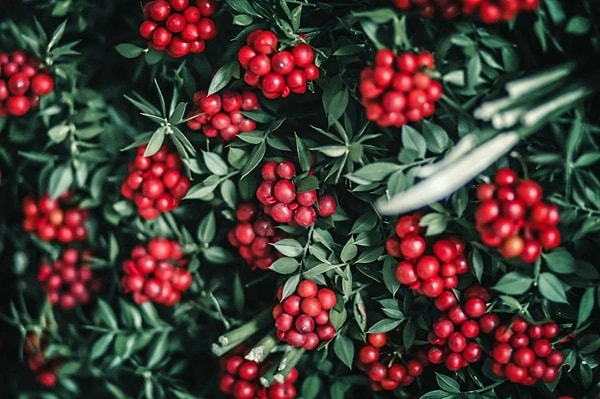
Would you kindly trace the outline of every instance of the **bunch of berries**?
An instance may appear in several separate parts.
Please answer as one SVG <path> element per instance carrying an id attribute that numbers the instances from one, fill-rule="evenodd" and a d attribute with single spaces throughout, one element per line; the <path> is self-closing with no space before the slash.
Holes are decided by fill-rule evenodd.
<path id="1" fill-rule="evenodd" d="M 270 161 L 263 165 L 261 173 L 263 181 L 259 185 L 256 191 L 256 197 L 263 206 L 264 213 L 270 216 L 275 222 L 308 227 L 315 223 L 317 216 L 328 217 L 334 214 L 337 208 L 337 204 L 333 195 L 325 194 L 318 197 L 316 189 L 300 192 L 296 192 L 296 186 L 293 180 L 296 174 L 294 163 L 287 161 L 280 162 Z"/>
<path id="2" fill-rule="evenodd" d="M 296 44 L 290 51 L 284 50 L 278 51 L 278 38 L 272 31 L 264 30 L 254 30 L 248 35 L 246 43 L 238 52 L 238 60 L 245 72 L 243 78 L 248 85 L 258 87 L 267 99 L 274 99 L 287 96 L 291 93 L 304 94 L 307 89 L 307 82 L 315 80 L 319 77 L 320 73 L 314 62 L 314 50 L 305 43 Z"/>
<path id="3" fill-rule="evenodd" d="M 394 4 L 400 9 L 407 10 L 413 7 L 417 7 L 421 16 L 427 18 L 437 15 L 444 19 L 452 19 L 462 14 L 467 15 L 471 15 L 478 12 L 481 20 L 485 23 L 490 24 L 497 23 L 501 21 L 510 21 L 521 11 L 534 11 L 539 5 L 539 0 L 394 0 Z"/>
<path id="4" fill-rule="evenodd" d="M 433 55 L 425 51 L 419 53 L 403 52 L 397 55 L 391 49 L 383 49 L 378 51 L 375 57 L 375 65 L 364 68 L 360 77 L 359 90 L 361 94 L 361 103 L 365 107 L 367 118 L 382 127 L 400 127 L 409 122 L 417 122 L 432 115 L 435 111 L 435 103 L 442 97 L 443 91 L 441 84 L 430 76 L 430 72 L 434 69 L 435 63 Z"/>
<path id="5" fill-rule="evenodd" d="M 177 208 L 181 199 L 186 195 L 191 185 L 190 180 L 183 173 L 183 168 L 180 156 L 163 145 L 156 153 L 149 157 L 144 157 L 146 146 L 139 147 L 135 158 L 129 165 L 128 170 L 129 174 L 126 180 L 121 184 L 121 194 L 126 198 L 135 202 L 139 216 L 145 219 L 154 219 L 162 213 L 171 211 Z"/>
<path id="6" fill-rule="evenodd" d="M 40 97 L 50 94 L 54 88 L 54 80 L 45 68 L 41 65 L 39 60 L 34 57 L 30 56 L 23 51 L 18 50 L 11 53 L 0 53 L 0 117 L 5 117 L 9 115 L 16 116 L 22 116 L 28 113 L 32 108 L 36 108 L 39 104 Z"/>
<path id="7" fill-rule="evenodd" d="M 518 316 L 510 324 L 498 326 L 494 334 L 495 344 L 489 353 L 493 361 L 492 366 L 493 373 L 502 378 L 506 378 L 511 382 L 524 385 L 533 385 L 539 380 L 548 383 L 555 381 L 558 376 L 558 371 L 564 360 L 563 355 L 559 350 L 553 348 L 551 341 L 558 337 L 559 331 L 558 325 L 553 322 L 542 324 L 531 324 Z"/>
<path id="8" fill-rule="evenodd" d="M 125 260 L 123 264 L 124 275 L 121 280 L 121 284 L 125 292 L 132 292 L 134 301 L 139 304 L 151 301 L 168 306 L 172 306 L 179 302 L 182 292 L 186 291 L 192 284 L 192 274 L 184 268 L 187 263 L 180 244 L 176 241 L 172 241 L 165 238 L 153 238 L 148 242 L 146 247 L 139 245 L 135 246 L 131 253 L 131 259 Z"/>
<path id="9" fill-rule="evenodd" d="M 61 258 L 52 263 L 48 262 L 42 263 L 38 274 L 38 280 L 43 286 L 49 302 L 53 306 L 59 305 L 62 309 L 67 310 L 73 309 L 78 303 L 84 305 L 88 303 L 90 299 L 90 292 L 98 292 L 101 287 L 101 280 L 94 278 L 90 261 L 91 255 L 89 251 L 85 250 L 80 253 L 76 248 L 68 248 L 63 251 Z"/>
<path id="10" fill-rule="evenodd" d="M 40 335 L 31 332 L 25 337 L 23 347 L 28 367 L 35 376 L 36 380 L 41 384 L 47 387 L 52 387 L 56 385 L 57 381 L 57 374 L 60 368 L 62 367 L 63 359 L 59 357 L 47 358 L 45 354 L 48 346 L 47 337 L 47 333 L 43 333 Z"/>
<path id="11" fill-rule="evenodd" d="M 201 130 L 206 137 L 211 138 L 219 137 L 224 141 L 231 141 L 240 133 L 254 131 L 256 128 L 256 122 L 242 114 L 242 111 L 249 111 L 261 109 L 257 97 L 255 93 L 248 91 L 241 92 L 229 91 L 224 91 L 222 96 L 216 93 L 209 95 L 204 91 L 199 91 L 194 94 L 193 99 L 194 106 L 187 116 L 190 117 L 197 115 L 194 119 L 190 119 L 186 124 L 190 129 L 197 131 Z"/>
<path id="12" fill-rule="evenodd" d="M 447 369 L 451 371 L 457 371 L 480 359 L 482 355 L 482 349 L 475 340 L 481 332 L 490 333 L 499 325 L 499 319 L 495 314 L 485 313 L 489 295 L 486 289 L 481 286 L 471 286 L 464 292 L 462 304 L 455 304 L 445 309 L 444 313 L 435 321 L 428 337 L 428 341 L 432 345 L 428 352 L 428 359 L 433 364 L 439 364 L 444 363 Z"/>
<path id="13" fill-rule="evenodd" d="M 560 219 L 559 208 L 555 205 L 542 202 L 543 193 L 539 184 L 532 180 L 526 179 L 519 181 L 516 172 L 509 168 L 501 168 L 497 172 L 493 183 L 485 183 L 480 185 L 477 190 L 477 197 L 481 202 L 475 213 L 476 227 L 484 244 L 497 248 L 501 255 L 506 258 L 520 257 L 522 261 L 529 263 L 533 262 L 540 256 L 542 248 L 547 250 L 556 248 L 560 245 L 561 239 L 560 231 L 556 227 Z"/>
<path id="14" fill-rule="evenodd" d="M 51 199 L 48 194 L 44 195 L 37 200 L 31 196 L 26 196 L 23 200 L 23 210 L 25 217 L 23 223 L 23 227 L 25 231 L 37 234 L 41 240 L 46 241 L 58 240 L 59 242 L 67 244 L 76 241 L 82 241 L 86 239 L 88 235 L 88 231 L 85 224 L 89 218 L 89 211 L 74 207 L 69 207 L 69 201 L 72 197 L 72 192 L 65 192 L 56 199 Z"/>
<path id="15" fill-rule="evenodd" d="M 329 318 L 329 310 L 336 306 L 337 298 L 335 293 L 332 289 L 325 287 L 319 288 L 313 280 L 302 280 L 298 285 L 294 294 L 282 299 L 283 286 L 278 289 L 277 297 L 280 302 L 274 306 L 272 313 L 277 331 L 278 338 L 294 347 L 302 347 L 307 350 L 314 350 L 321 341 L 331 340 L 335 335 L 336 331 Z"/>
<path id="16" fill-rule="evenodd" d="M 254 269 L 267 270 L 274 261 L 282 255 L 271 245 L 286 237 L 285 234 L 275 229 L 271 220 L 263 215 L 260 215 L 257 205 L 249 203 L 241 203 L 237 206 L 236 213 L 236 217 L 238 224 L 228 232 L 228 241 L 233 247 L 238 248 L 239 255 Z"/>
<path id="17" fill-rule="evenodd" d="M 174 58 L 179 58 L 191 53 L 201 53 L 205 51 L 206 42 L 215 38 L 217 33 L 215 22 L 210 17 L 214 15 L 217 7 L 216 0 L 197 0 L 193 3 L 189 0 L 155 0 L 144 4 L 143 11 L 144 19 L 139 28 L 139 33 L 143 38 L 148 40 L 148 45 L 158 51 L 166 51 L 168 55 Z"/>
<path id="18" fill-rule="evenodd" d="M 296 396 L 296 389 L 294 384 L 298 377 L 298 370 L 293 367 L 283 382 L 275 381 L 268 387 L 262 386 L 260 379 L 265 373 L 270 366 L 270 360 L 260 363 L 252 360 L 243 359 L 250 349 L 243 346 L 235 349 L 226 356 L 221 358 L 221 370 L 219 383 L 221 391 L 235 399 L 294 399 Z"/>
<path id="19" fill-rule="evenodd" d="M 463 274 L 468 270 L 468 264 L 464 253 L 465 245 L 461 238 L 453 236 L 446 238 L 440 238 L 433 241 L 432 254 L 426 254 L 428 244 L 420 232 L 419 222 L 422 215 L 416 214 L 406 215 L 399 218 L 395 225 L 395 234 L 387 239 L 385 244 L 388 255 L 403 258 L 397 265 L 395 274 L 398 281 L 419 293 L 428 297 L 436 298 L 446 290 L 455 289 L 458 285 L 458 275 Z"/>
<path id="20" fill-rule="evenodd" d="M 371 389 L 374 391 L 390 391 L 394 390 L 399 386 L 407 386 L 413 383 L 415 378 L 419 377 L 422 374 L 427 363 L 427 358 L 421 353 L 417 356 L 407 361 L 404 356 L 401 358 L 397 356 L 394 346 L 388 344 L 388 335 L 384 333 L 367 334 L 367 343 L 361 347 L 358 353 L 357 365 L 359 369 L 367 374 L 370 380 Z"/>

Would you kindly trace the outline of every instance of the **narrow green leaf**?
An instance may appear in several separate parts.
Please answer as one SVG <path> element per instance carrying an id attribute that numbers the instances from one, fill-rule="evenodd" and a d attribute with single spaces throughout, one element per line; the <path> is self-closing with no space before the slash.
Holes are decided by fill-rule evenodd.
<path id="1" fill-rule="evenodd" d="M 543 296 L 551 301 L 561 303 L 568 303 L 565 290 L 565 286 L 563 284 L 554 274 L 545 272 L 539 275 L 538 287 L 540 292 Z"/>
<path id="2" fill-rule="evenodd" d="M 227 163 L 217 154 L 212 152 L 204 151 L 202 153 L 203 160 L 206 166 L 210 172 L 214 174 L 220 176 L 225 176 L 228 172 L 228 168 Z"/>
<path id="3" fill-rule="evenodd" d="M 143 53 L 144 49 L 132 44 L 128 43 L 122 43 L 115 46 L 115 50 L 121 55 L 126 58 L 132 59 L 137 57 Z"/>
<path id="4" fill-rule="evenodd" d="M 581 326 L 587 321 L 591 314 L 595 306 L 595 293 L 596 287 L 587 287 L 582 297 L 579 306 L 577 321 L 577 327 Z"/>
<path id="5" fill-rule="evenodd" d="M 66 164 L 55 167 L 50 176 L 49 183 L 49 191 L 51 199 L 55 199 L 65 192 L 70 189 L 74 179 L 73 171 L 70 165 Z"/>
<path id="6" fill-rule="evenodd" d="M 282 257 L 273 262 L 269 268 L 274 271 L 281 274 L 290 274 L 294 272 L 299 268 L 300 264 L 296 259 L 288 257 Z"/>
<path id="7" fill-rule="evenodd" d="M 240 65 L 236 62 L 232 62 L 224 65 L 219 68 L 213 77 L 209 85 L 208 91 L 208 95 L 214 94 L 225 87 L 230 81 L 232 77 L 234 72 Z"/>
<path id="8" fill-rule="evenodd" d="M 460 386 L 457 381 L 453 378 L 437 372 L 435 372 L 437 384 L 443 390 L 447 392 L 454 393 L 460 393 Z"/>
<path id="9" fill-rule="evenodd" d="M 150 139 L 148 143 L 143 156 L 145 157 L 149 157 L 155 154 L 163 145 L 165 136 L 165 130 L 161 127 L 156 130 Z"/>
<path id="10" fill-rule="evenodd" d="M 213 240 L 215 236 L 216 232 L 216 221 L 215 217 L 214 212 L 209 212 L 202 220 L 198 226 L 197 237 L 200 242 L 204 244 L 210 244 Z"/>
<path id="11" fill-rule="evenodd" d="M 242 179 L 258 166 L 264 157 L 266 152 L 266 144 L 263 140 L 259 145 L 254 148 L 247 162 L 241 172 L 241 177 Z"/>
<path id="12" fill-rule="evenodd" d="M 510 272 L 501 277 L 499 281 L 492 288 L 497 291 L 511 295 L 517 295 L 525 293 L 530 287 L 533 282 L 532 278 L 522 274 L 518 272 Z"/>
<path id="13" fill-rule="evenodd" d="M 335 355 L 351 370 L 354 356 L 354 344 L 352 340 L 348 337 L 344 335 L 340 334 L 335 339 L 333 343 L 333 347 Z"/>
<path id="14" fill-rule="evenodd" d="M 303 246 L 296 240 L 291 238 L 287 238 L 278 241 L 272 245 L 282 254 L 282 255 L 293 258 L 298 256 L 302 254 L 304 250 Z"/>
<path id="15" fill-rule="evenodd" d="M 392 319 L 387 319 L 387 318 L 379 321 L 372 325 L 366 333 L 377 333 L 381 332 L 382 333 L 392 331 L 402 323 L 402 320 Z"/>

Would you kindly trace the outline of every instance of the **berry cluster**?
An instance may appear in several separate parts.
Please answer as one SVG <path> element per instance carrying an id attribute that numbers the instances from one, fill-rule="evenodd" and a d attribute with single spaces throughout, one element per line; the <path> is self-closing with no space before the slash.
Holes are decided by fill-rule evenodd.
<path id="1" fill-rule="evenodd" d="M 210 17 L 214 15 L 217 7 L 216 0 L 197 0 L 193 3 L 189 0 L 155 0 L 144 4 L 143 11 L 144 19 L 139 28 L 139 33 L 143 38 L 148 40 L 148 45 L 158 51 L 166 51 L 168 55 L 174 58 L 179 58 L 191 53 L 201 53 L 205 51 L 206 42 L 215 38 L 217 33 L 215 22 Z"/>
<path id="2" fill-rule="evenodd" d="M 187 290 L 192 284 L 192 274 L 183 267 L 187 264 L 180 243 L 163 238 L 153 238 L 148 242 L 146 247 L 139 245 L 135 246 L 131 253 L 131 259 L 125 260 L 123 264 L 124 275 L 121 280 L 121 284 L 125 292 L 133 292 L 133 300 L 139 304 L 151 301 L 168 306 L 172 306 L 179 302 L 181 293 Z"/>
<path id="3" fill-rule="evenodd" d="M 455 289 L 458 285 L 458 275 L 465 273 L 468 269 L 467 259 L 464 255 L 465 244 L 460 238 L 453 236 L 446 238 L 440 238 L 433 241 L 432 254 L 426 254 L 428 244 L 425 239 L 420 233 L 420 214 L 413 214 L 400 217 L 395 225 L 395 234 L 387 239 L 385 244 L 386 250 L 391 256 L 404 258 L 397 265 L 395 274 L 398 281 L 419 293 L 428 297 L 436 298 L 446 290 Z"/>
<path id="4" fill-rule="evenodd" d="M 202 130 L 203 134 L 209 138 L 214 138 L 218 136 L 224 141 L 231 141 L 240 133 L 249 132 L 256 129 L 256 122 L 253 120 L 244 116 L 241 111 L 250 111 L 260 109 L 258 98 L 255 93 L 247 91 L 241 92 L 225 91 L 222 96 L 216 93 L 209 95 L 204 91 L 199 91 L 194 94 L 193 99 L 194 106 L 187 117 L 197 116 L 187 122 L 187 126 L 194 131 Z"/>
<path id="5" fill-rule="evenodd" d="M 497 23 L 501 21 L 510 21 L 521 11 L 534 11 L 539 5 L 539 0 L 394 0 L 394 4 L 399 8 L 403 10 L 407 10 L 413 7 L 418 7 L 421 16 L 427 18 L 437 15 L 444 19 L 452 19 L 462 14 L 467 15 L 471 15 L 478 12 L 481 20 L 485 23 L 490 24 Z"/>
<path id="6" fill-rule="evenodd" d="M 294 384 L 298 377 L 298 370 L 293 368 L 283 382 L 275 381 L 268 387 L 263 386 L 260 382 L 260 377 L 264 375 L 270 365 L 268 359 L 266 362 L 260 363 L 250 360 L 245 360 L 244 356 L 248 351 L 234 352 L 225 357 L 221 358 L 221 374 L 219 382 L 220 389 L 223 393 L 227 394 L 236 399 L 294 399 L 296 396 L 296 389 Z"/>
<path id="7" fill-rule="evenodd" d="M 307 89 L 307 82 L 315 80 L 319 77 L 320 73 L 314 62 L 314 50 L 308 45 L 302 42 L 296 45 L 289 51 L 285 50 L 279 51 L 277 49 L 279 44 L 277 36 L 272 32 L 267 30 L 254 30 L 248 35 L 246 43 L 238 52 L 238 60 L 245 72 L 243 78 L 248 85 L 258 87 L 267 99 L 274 99 L 287 96 L 291 93 L 304 94 Z"/>
<path id="8" fill-rule="evenodd" d="M 41 65 L 39 60 L 31 56 L 22 51 L 18 50 L 11 53 L 0 53 L 0 117 L 5 117 L 9 115 L 16 116 L 22 116 L 26 114 L 33 108 L 38 107 L 40 97 L 50 94 L 54 88 L 54 81 L 45 68 Z"/>
<path id="9" fill-rule="evenodd" d="M 162 213 L 171 211 L 177 208 L 181 199 L 186 195 L 191 185 L 190 181 L 183 173 L 182 163 L 178 154 L 169 150 L 164 144 L 156 153 L 149 157 L 144 157 L 146 146 L 139 147 L 135 158 L 129 165 L 128 170 L 129 174 L 126 180 L 121 184 L 121 194 L 126 198 L 135 202 L 139 216 L 145 219 L 154 219 Z"/>
<path id="10" fill-rule="evenodd" d="M 361 103 L 365 107 L 367 118 L 382 127 L 400 127 L 409 122 L 417 122 L 432 115 L 435 111 L 435 103 L 442 97 L 443 89 L 440 83 L 432 78 L 429 73 L 435 66 L 434 56 L 430 53 L 425 51 L 419 53 L 403 52 L 397 55 L 391 49 L 383 49 L 378 51 L 375 57 L 375 65 L 364 68 L 360 77 L 359 90 L 361 94 Z"/>
<path id="11" fill-rule="evenodd" d="M 83 305 L 88 303 L 90 299 L 90 292 L 96 292 L 100 290 L 102 282 L 94 277 L 90 262 L 90 255 L 89 251 L 84 251 L 80 254 L 78 250 L 74 248 L 68 248 L 63 251 L 61 258 L 52 263 L 48 262 L 42 263 L 38 274 L 38 280 L 43 286 L 49 302 L 54 306 L 59 305 L 62 309 L 67 310 L 73 309 L 78 303 Z"/>
<path id="12" fill-rule="evenodd" d="M 541 325 L 531 324 L 518 316 L 508 325 L 503 325 L 497 328 L 494 335 L 495 343 L 490 353 L 493 360 L 492 367 L 493 373 L 500 377 L 507 378 L 510 382 L 526 385 L 533 385 L 539 380 L 548 383 L 555 381 L 558 376 L 558 370 L 564 361 L 563 354 L 558 350 L 553 348 L 551 341 L 559 335 L 559 327 L 554 321 Z"/>
<path id="13" fill-rule="evenodd" d="M 357 365 L 359 369 L 367 374 L 370 380 L 371 390 L 378 391 L 384 390 L 389 391 L 395 390 L 399 386 L 407 386 L 413 383 L 414 379 L 418 377 L 422 374 L 427 362 L 426 356 L 421 355 L 422 359 L 418 356 L 407 361 L 397 356 L 393 347 L 388 345 L 388 335 L 384 333 L 367 334 L 367 343 L 361 347 L 358 353 Z"/>
<path id="14" fill-rule="evenodd" d="M 66 192 L 56 199 L 51 199 L 48 193 L 36 200 L 32 196 L 28 196 L 23 199 L 23 210 L 25 217 L 23 223 L 23 227 L 25 231 L 37 234 L 41 240 L 46 241 L 58 240 L 59 242 L 67 244 L 76 241 L 82 241 L 86 239 L 88 235 L 88 231 L 85 224 L 89 217 L 88 211 L 83 209 L 68 206 L 72 193 Z"/>
<path id="15" fill-rule="evenodd" d="M 451 371 L 457 371 L 480 359 L 482 355 L 482 348 L 475 340 L 481 332 L 490 333 L 499 325 L 499 318 L 494 314 L 485 314 L 487 303 L 490 297 L 486 289 L 481 286 L 471 286 L 463 293 L 463 304 L 456 303 L 456 299 L 447 301 L 442 308 L 444 313 L 434 322 L 433 327 L 428 336 L 428 340 L 431 345 L 428 352 L 428 359 L 433 364 L 439 364 L 444 363 L 447 369 Z M 436 306 L 440 305 L 439 301 Z"/>
<path id="16" fill-rule="evenodd" d="M 325 287 L 319 288 L 313 280 L 302 280 L 298 285 L 295 292 L 282 300 L 283 286 L 278 289 L 277 297 L 280 302 L 274 306 L 272 313 L 277 331 L 278 338 L 294 347 L 302 347 L 307 350 L 314 350 L 321 341 L 331 340 L 335 335 L 336 331 L 329 319 L 329 310 L 336 306 L 337 298 L 335 292 L 329 288 Z"/>
<path id="17" fill-rule="evenodd" d="M 337 208 L 337 204 L 333 195 L 325 194 L 318 197 L 315 189 L 296 193 L 296 186 L 293 180 L 296 174 L 294 163 L 287 161 L 280 162 L 270 161 L 264 164 L 262 168 L 262 180 L 256 191 L 256 197 L 263 206 L 264 213 L 271 216 L 276 223 L 286 223 L 306 227 L 313 225 L 318 215 L 324 217 L 328 217 L 334 214 Z"/>
<path id="18" fill-rule="evenodd" d="M 45 354 L 48 346 L 47 337 L 47 333 L 42 333 L 40 336 L 32 332 L 25 336 L 23 348 L 29 369 L 34 374 L 37 381 L 47 387 L 52 387 L 56 385 L 57 381 L 57 374 L 63 363 L 63 359 L 59 357 L 47 358 Z"/>
<path id="19" fill-rule="evenodd" d="M 501 255 L 506 258 L 518 257 L 525 262 L 532 263 L 540 256 L 542 248 L 547 250 L 556 248 L 560 245 L 561 237 L 560 232 L 556 227 L 560 219 L 559 208 L 555 205 L 542 202 L 542 189 L 539 184 L 534 181 L 527 179 L 519 181 L 514 170 L 507 168 L 501 168 L 497 172 L 493 183 L 485 183 L 480 185 L 477 190 L 477 197 L 481 202 L 475 213 L 476 227 L 484 244 L 497 248 Z"/>
<path id="20" fill-rule="evenodd" d="M 238 248 L 239 255 L 254 269 L 267 270 L 274 261 L 282 255 L 271 245 L 286 237 L 285 234 L 275 229 L 271 220 L 267 217 L 260 214 L 257 206 L 250 203 L 241 203 L 237 206 L 236 213 L 236 217 L 238 224 L 228 232 L 228 241 L 233 247 Z"/>

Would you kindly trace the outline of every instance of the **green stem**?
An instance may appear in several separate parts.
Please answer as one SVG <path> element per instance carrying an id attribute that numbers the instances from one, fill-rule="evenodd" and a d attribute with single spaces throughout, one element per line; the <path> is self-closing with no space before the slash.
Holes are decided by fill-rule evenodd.
<path id="1" fill-rule="evenodd" d="M 272 331 L 262 338 L 250 351 L 245 357 L 245 359 L 261 363 L 265 361 L 277 344 L 278 340 Z"/>
<path id="2" fill-rule="evenodd" d="M 488 386 L 483 387 L 479 389 L 462 392 L 462 394 L 476 394 L 481 393 L 492 390 L 493 389 L 499 386 L 505 382 L 507 381 L 505 380 L 500 380 Z"/>
<path id="3" fill-rule="evenodd" d="M 277 368 L 277 372 L 274 376 L 274 380 L 278 382 L 283 383 L 285 379 L 293 368 L 294 368 L 301 358 L 305 352 L 305 348 L 293 348 L 284 355 L 281 360 Z"/>
<path id="4" fill-rule="evenodd" d="M 221 356 L 234 348 L 241 343 L 266 326 L 270 322 L 272 322 L 271 310 L 267 308 L 264 310 L 251 320 L 241 326 L 218 337 L 218 342 L 212 345 L 212 352 L 217 356 Z"/>
<path id="5" fill-rule="evenodd" d="M 568 62 L 535 74 L 533 76 L 529 76 L 510 82 L 505 85 L 505 88 L 511 98 L 517 98 L 542 88 L 550 84 L 554 83 L 567 76 L 577 67 L 577 62 Z"/>

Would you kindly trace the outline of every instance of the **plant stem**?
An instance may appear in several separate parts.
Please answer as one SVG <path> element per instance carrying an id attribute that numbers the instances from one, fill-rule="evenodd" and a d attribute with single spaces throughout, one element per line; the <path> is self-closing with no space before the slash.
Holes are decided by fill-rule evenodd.
<path id="1" fill-rule="evenodd" d="M 305 352 L 305 348 L 293 348 L 284 355 L 281 360 L 277 368 L 277 372 L 274 377 L 274 380 L 283 383 L 285 379 L 288 375 L 290 371 L 294 368 L 301 358 Z"/>
<path id="2" fill-rule="evenodd" d="M 237 328 L 226 333 L 218 337 L 218 342 L 212 345 L 212 352 L 217 356 L 221 356 L 229 351 L 266 326 L 270 322 L 272 322 L 271 310 L 267 308 L 260 313 L 251 320 Z"/>
<path id="3" fill-rule="evenodd" d="M 245 357 L 246 360 L 256 361 L 254 362 L 260 363 L 266 360 L 266 359 L 272 351 L 275 346 L 277 345 L 278 341 L 272 331 L 262 338 L 250 351 Z"/>

